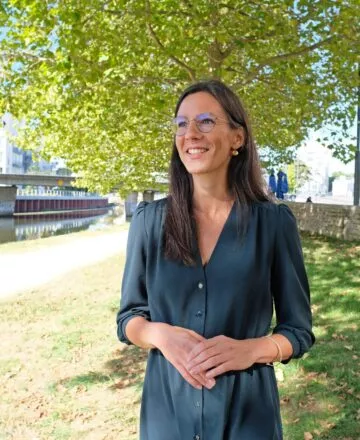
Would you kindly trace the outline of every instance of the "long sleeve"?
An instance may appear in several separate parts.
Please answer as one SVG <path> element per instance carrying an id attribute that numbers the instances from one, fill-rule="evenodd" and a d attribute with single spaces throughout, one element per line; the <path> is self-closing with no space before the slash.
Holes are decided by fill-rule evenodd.
<path id="1" fill-rule="evenodd" d="M 145 228 L 145 210 L 146 202 L 141 202 L 134 212 L 129 231 L 127 247 L 126 261 L 122 283 L 120 307 L 116 320 L 117 324 L 117 332 L 119 340 L 129 345 L 131 344 L 124 331 L 129 320 L 136 316 L 140 316 L 150 320 L 150 316 L 145 279 L 146 275 L 146 252 L 147 234 Z"/>
<path id="2" fill-rule="evenodd" d="M 310 304 L 310 294 L 308 281 L 304 265 L 303 257 L 300 240 L 295 219 L 290 209 L 285 205 L 278 205 L 278 221 L 275 242 L 274 256 L 271 274 L 271 288 L 274 300 L 277 320 L 277 324 L 273 332 L 281 334 L 288 338 L 293 348 L 293 358 L 300 358 L 304 353 L 308 351 L 315 341 L 314 335 L 312 331 L 312 320 Z"/>

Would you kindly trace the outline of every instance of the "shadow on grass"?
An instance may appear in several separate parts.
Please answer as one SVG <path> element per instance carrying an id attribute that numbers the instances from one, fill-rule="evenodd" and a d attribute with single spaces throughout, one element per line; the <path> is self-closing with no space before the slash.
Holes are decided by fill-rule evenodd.
<path id="1" fill-rule="evenodd" d="M 106 362 L 105 367 L 113 373 L 118 379 L 111 387 L 113 389 L 122 389 L 131 386 L 135 386 L 138 390 L 142 387 L 146 361 L 148 355 L 148 351 L 134 346 L 128 346 L 121 350 L 116 351 L 118 357 L 110 360 Z"/>
<path id="2" fill-rule="evenodd" d="M 135 386 L 137 390 L 141 389 L 143 383 L 143 379 L 148 352 L 135 346 L 129 346 L 115 351 L 116 358 L 107 361 L 104 365 L 104 371 L 98 372 L 94 371 L 90 371 L 85 374 L 65 378 L 56 383 L 67 388 L 85 387 L 86 389 L 94 385 L 101 383 L 111 383 L 110 389 L 121 389 Z"/>
<path id="3" fill-rule="evenodd" d="M 359 296 L 360 290 L 360 242 L 347 242 L 319 237 L 312 237 L 302 234 L 305 260 L 311 288 L 314 328 L 317 340 L 309 355 L 300 361 L 294 360 L 284 369 L 286 380 L 279 385 L 285 423 L 285 438 L 294 439 L 304 438 L 304 431 L 311 432 L 314 439 L 333 440 L 354 440 L 360 438 L 358 414 L 360 394 L 359 370 L 360 364 L 359 324 L 358 319 L 360 308 Z"/>

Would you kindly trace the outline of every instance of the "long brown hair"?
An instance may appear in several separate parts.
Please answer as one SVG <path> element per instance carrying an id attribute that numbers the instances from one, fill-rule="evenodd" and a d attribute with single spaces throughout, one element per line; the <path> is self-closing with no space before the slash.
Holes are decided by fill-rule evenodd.
<path id="1" fill-rule="evenodd" d="M 270 199 L 265 189 L 261 171 L 260 163 L 247 114 L 238 96 L 222 82 L 217 80 L 208 80 L 195 83 L 186 88 L 178 100 L 175 110 L 175 117 L 183 100 L 189 95 L 200 92 L 206 92 L 213 96 L 220 104 L 228 117 L 230 127 L 234 129 L 243 127 L 245 135 L 245 141 L 243 147 L 238 150 L 239 154 L 231 158 L 228 169 L 228 185 L 231 195 L 235 198 L 238 214 L 240 236 L 244 236 L 248 226 L 250 207 L 253 202 L 265 201 Z M 164 251 L 167 258 L 180 261 L 187 265 L 195 265 L 195 247 L 196 227 L 192 212 L 193 181 L 192 176 L 188 173 L 179 156 L 176 146 L 174 137 L 173 147 L 169 170 L 170 178 L 170 184 L 166 215 L 164 226 Z"/>

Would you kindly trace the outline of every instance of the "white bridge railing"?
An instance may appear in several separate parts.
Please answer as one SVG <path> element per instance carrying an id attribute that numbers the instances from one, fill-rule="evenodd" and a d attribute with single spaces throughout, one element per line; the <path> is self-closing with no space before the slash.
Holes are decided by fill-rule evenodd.
<path id="1" fill-rule="evenodd" d="M 47 190 L 38 188 L 30 188 L 20 189 L 18 188 L 17 192 L 17 196 L 25 196 L 48 197 L 69 197 L 73 198 L 86 197 L 100 197 L 98 193 L 94 193 L 82 191 L 60 190 L 48 189 Z"/>

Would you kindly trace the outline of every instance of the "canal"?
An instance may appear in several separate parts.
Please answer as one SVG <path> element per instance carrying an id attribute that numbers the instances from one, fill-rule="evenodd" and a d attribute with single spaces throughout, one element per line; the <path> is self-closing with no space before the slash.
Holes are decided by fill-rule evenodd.
<path id="1" fill-rule="evenodd" d="M 4 243 L 42 238 L 58 235 L 67 234 L 84 230 L 99 229 L 107 228 L 115 224 L 125 223 L 124 211 L 116 206 L 109 209 L 83 210 L 75 211 L 46 213 L 31 215 L 15 215 L 12 217 L 0 217 L 0 245 Z"/>

